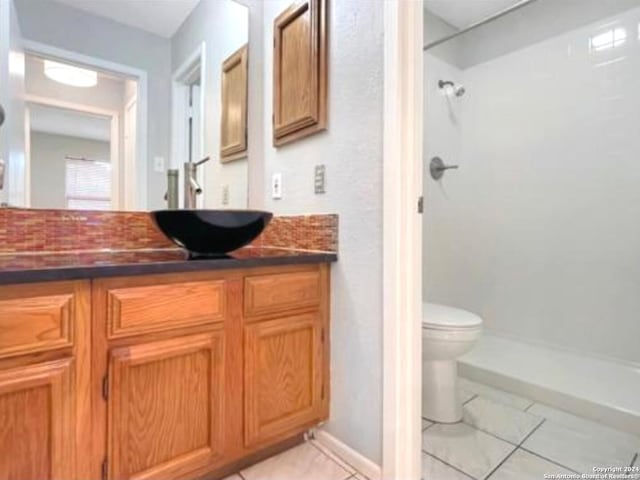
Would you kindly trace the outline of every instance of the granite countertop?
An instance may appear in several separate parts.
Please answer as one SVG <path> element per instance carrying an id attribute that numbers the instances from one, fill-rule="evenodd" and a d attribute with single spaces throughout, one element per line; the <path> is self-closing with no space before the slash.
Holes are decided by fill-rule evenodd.
<path id="1" fill-rule="evenodd" d="M 135 275 L 184 272 L 282 265 L 322 263 L 337 261 L 337 254 L 329 252 L 318 252 L 267 247 L 245 247 L 220 258 L 189 259 L 184 251 L 177 249 L 66 252 L 15 254 L 0 254 L 0 284 L 20 283 Z"/>

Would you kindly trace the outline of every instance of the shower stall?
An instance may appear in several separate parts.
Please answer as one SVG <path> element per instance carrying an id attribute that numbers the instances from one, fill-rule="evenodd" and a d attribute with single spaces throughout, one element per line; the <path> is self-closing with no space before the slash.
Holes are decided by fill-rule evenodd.
<path id="1" fill-rule="evenodd" d="M 472 311 L 483 319 L 485 329 L 475 348 L 458 360 L 459 373 L 468 390 L 496 389 L 530 401 L 517 407 L 523 412 L 537 414 L 542 420 L 530 437 L 509 440 L 520 450 L 575 473 L 592 473 L 588 465 L 606 463 L 640 467 L 640 248 L 640 0 L 458 0 L 425 0 L 424 224 L 424 301 Z M 549 429 L 555 412 L 622 435 L 628 442 L 607 456 L 581 461 L 557 457 L 555 452 L 541 453 L 525 446 Z M 456 470 L 474 478 L 504 478 L 492 471 L 473 471 L 449 461 Z M 593 448 L 603 456 L 611 442 Z M 437 450 L 438 438 L 430 438 L 431 448 Z M 444 169 L 434 176 L 433 162 Z M 440 459 L 438 452 L 427 451 L 429 457 Z M 562 437 L 547 431 L 549 439 Z"/>

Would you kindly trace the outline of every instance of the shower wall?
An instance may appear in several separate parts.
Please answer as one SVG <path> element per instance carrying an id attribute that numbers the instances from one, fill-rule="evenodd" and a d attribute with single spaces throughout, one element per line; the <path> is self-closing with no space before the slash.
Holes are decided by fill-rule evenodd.
<path id="1" fill-rule="evenodd" d="M 425 166 L 434 154 L 449 164 L 459 164 L 461 169 L 447 172 L 440 183 L 433 182 L 425 168 L 424 296 L 425 300 L 465 308 L 483 316 L 488 331 L 529 341 L 640 364 L 640 87 L 640 9 L 636 8 L 480 63 L 467 60 L 464 67 L 453 49 L 425 53 L 426 108 L 425 131 Z M 436 85 L 439 79 L 458 81 L 466 87 L 465 97 L 450 99 L 440 94 Z"/>

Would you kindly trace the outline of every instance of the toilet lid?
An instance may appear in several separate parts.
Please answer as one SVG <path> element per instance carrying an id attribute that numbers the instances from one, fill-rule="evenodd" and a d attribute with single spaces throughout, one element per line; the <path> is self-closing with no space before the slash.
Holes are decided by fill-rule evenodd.
<path id="1" fill-rule="evenodd" d="M 423 303 L 423 328 L 435 328 L 454 329 L 480 327 L 482 324 L 482 319 L 477 315 L 468 311 L 452 307 L 430 303 Z"/>

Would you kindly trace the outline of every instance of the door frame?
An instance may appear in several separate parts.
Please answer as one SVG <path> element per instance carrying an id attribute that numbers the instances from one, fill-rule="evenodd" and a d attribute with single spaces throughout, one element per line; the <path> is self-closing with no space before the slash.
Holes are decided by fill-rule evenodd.
<path id="1" fill-rule="evenodd" d="M 422 190 L 423 104 L 423 2 L 410 0 L 384 1 L 384 146 L 383 175 L 383 358 L 383 446 L 382 479 L 416 480 L 420 478 L 421 466 L 421 320 L 422 298 L 422 218 L 418 211 L 418 203 Z"/>
<path id="2" fill-rule="evenodd" d="M 129 134 L 128 130 L 131 125 L 127 122 L 128 116 L 128 112 L 135 104 L 135 118 L 133 122 L 134 129 L 136 133 L 134 138 L 137 147 L 138 136 L 137 132 L 138 126 L 137 122 L 138 110 L 138 106 L 137 91 L 127 101 L 123 110 L 122 117 L 122 152 L 121 156 L 122 172 L 121 178 L 122 192 L 122 202 L 127 210 L 135 210 L 135 195 L 130 194 L 135 192 L 136 167 L 137 159 L 136 157 L 137 151 L 134 151 L 132 159 L 127 152 L 127 139 Z"/>
<path id="3" fill-rule="evenodd" d="M 135 80 L 137 84 L 137 102 L 138 107 L 136 121 L 137 134 L 136 143 L 136 166 L 125 170 L 135 172 L 136 178 L 129 183 L 136 186 L 135 195 L 128 195 L 129 198 L 135 199 L 135 205 L 122 205 L 128 210 L 146 210 L 148 203 L 147 193 L 148 189 L 148 124 L 148 78 L 145 70 L 114 62 L 99 57 L 86 55 L 30 40 L 23 40 L 23 46 L 26 54 L 33 54 L 78 64 L 109 73 L 114 73 Z M 141 182 L 137 179 L 145 179 Z"/>
<path id="4" fill-rule="evenodd" d="M 27 94 L 25 97 L 25 106 L 29 106 L 34 104 L 47 106 L 91 115 L 95 115 L 109 118 L 110 124 L 110 161 L 112 169 L 112 188 L 111 193 L 113 210 L 122 210 L 125 206 L 121 194 L 122 189 L 120 171 L 125 167 L 120 160 L 119 150 L 120 144 L 120 117 L 119 112 L 78 103 L 58 100 L 51 98 Z M 27 183 L 31 184 L 30 174 L 31 170 L 31 136 L 29 131 L 29 146 L 25 145 L 25 156 L 26 172 L 28 172 Z M 29 197 L 27 202 L 31 203 L 31 197 Z M 27 123 L 25 120 L 25 131 Z M 30 114 L 28 122 L 30 123 Z"/>
<path id="5" fill-rule="evenodd" d="M 187 161 L 187 140 L 188 133 L 182 120 L 186 117 L 188 106 L 188 87 L 192 82 L 195 71 L 199 69 L 200 87 L 200 95 L 198 108 L 199 118 L 199 128 L 195 133 L 198 140 L 200 154 L 204 157 L 206 151 L 205 142 L 205 124 L 207 73 L 206 50 L 206 42 L 203 41 L 192 51 L 186 59 L 172 74 L 172 106 L 171 121 L 172 125 L 171 142 L 171 168 L 178 169 L 180 180 L 183 176 L 182 164 Z M 197 197 L 197 207 L 202 207 L 208 189 L 204 189 L 203 194 Z M 203 178 L 207 163 L 198 170 L 199 181 L 203 184 Z M 179 181 L 179 198 L 183 198 L 184 181 Z"/>

